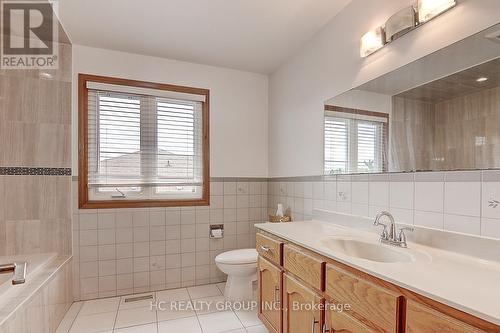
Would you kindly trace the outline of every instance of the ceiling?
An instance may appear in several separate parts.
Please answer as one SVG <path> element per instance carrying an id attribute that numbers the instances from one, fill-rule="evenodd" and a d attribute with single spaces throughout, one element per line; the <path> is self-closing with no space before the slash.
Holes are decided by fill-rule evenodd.
<path id="1" fill-rule="evenodd" d="M 351 0 L 154 0 L 65 0 L 59 2 L 59 13 L 60 19 L 72 42 L 77 44 L 186 61 L 268 74 L 274 70 L 312 37 Z"/>
<path id="2" fill-rule="evenodd" d="M 435 103 L 475 93 L 500 86 L 500 58 L 496 59 L 465 70 L 426 84 L 396 95 L 398 97 L 406 98 L 431 103 Z M 475 81 L 479 78 L 487 78 L 487 81 L 481 82 Z"/>

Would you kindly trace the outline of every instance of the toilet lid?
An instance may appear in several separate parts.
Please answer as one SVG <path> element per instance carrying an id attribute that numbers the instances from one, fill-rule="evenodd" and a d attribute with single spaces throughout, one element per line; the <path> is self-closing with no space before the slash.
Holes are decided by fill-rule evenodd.
<path id="1" fill-rule="evenodd" d="M 257 263 L 258 252 L 254 249 L 238 249 L 240 250 L 235 250 L 222 253 L 216 256 L 215 261 L 219 263 L 230 264 L 242 264 Z"/>

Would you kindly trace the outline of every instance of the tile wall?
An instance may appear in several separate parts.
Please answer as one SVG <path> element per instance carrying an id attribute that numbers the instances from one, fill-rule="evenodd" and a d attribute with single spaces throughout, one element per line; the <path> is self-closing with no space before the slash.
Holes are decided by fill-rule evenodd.
<path id="1" fill-rule="evenodd" d="M 388 210 L 393 214 L 397 222 L 462 233 L 487 237 L 500 238 L 500 171 L 490 171 L 399 173 L 389 174 L 359 175 L 328 177 L 308 177 L 304 178 L 272 179 L 269 184 L 269 208 L 271 212 L 279 201 L 290 211 L 294 220 L 310 219 L 314 208 L 324 209 L 373 218 L 379 211 Z"/>
<path id="2" fill-rule="evenodd" d="M 77 180 L 73 180 L 73 232 L 74 280 L 75 300 L 82 300 L 220 282 L 226 277 L 217 269 L 214 260 L 215 256 L 224 251 L 255 246 L 255 231 L 253 224 L 266 220 L 268 202 L 267 179 L 221 179 L 217 178 L 211 181 L 211 206 L 198 207 L 130 209 L 79 210 L 77 204 Z M 209 239 L 209 224 L 224 224 L 224 239 Z"/>
<path id="3" fill-rule="evenodd" d="M 54 252 L 64 255 L 71 255 L 71 200 L 68 199 L 71 192 L 71 45 L 62 31 L 59 36 L 63 42 L 55 43 L 59 50 L 59 68 L 50 70 L 0 69 L 0 256 L 7 255 Z"/>

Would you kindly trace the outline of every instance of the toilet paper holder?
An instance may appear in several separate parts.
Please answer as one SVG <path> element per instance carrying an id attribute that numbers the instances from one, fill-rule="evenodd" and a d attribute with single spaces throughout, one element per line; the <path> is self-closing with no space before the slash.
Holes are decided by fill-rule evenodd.
<path id="1" fill-rule="evenodd" d="M 209 239 L 210 238 L 214 239 L 223 238 L 224 232 L 224 225 L 222 224 L 213 224 L 215 225 L 210 225 L 209 235 Z"/>

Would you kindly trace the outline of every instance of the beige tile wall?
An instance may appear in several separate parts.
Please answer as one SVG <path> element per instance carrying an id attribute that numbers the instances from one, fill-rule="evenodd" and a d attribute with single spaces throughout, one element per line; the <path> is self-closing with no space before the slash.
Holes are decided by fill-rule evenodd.
<path id="1" fill-rule="evenodd" d="M 459 170 L 500 168 L 500 87 L 471 94 L 433 104 L 397 97 L 393 97 L 393 108 L 391 116 L 391 170 L 398 171 L 423 170 Z"/>
<path id="2" fill-rule="evenodd" d="M 0 70 L 0 167 L 55 168 L 71 168 L 71 45 L 59 42 L 59 68 L 55 70 Z M 49 176 L 33 175 L 0 175 L 0 255 L 6 255 L 30 253 L 55 252 L 62 254 L 71 254 L 71 176 Z M 51 78 L 40 74 L 51 74 Z"/>
<path id="3" fill-rule="evenodd" d="M 255 246 L 255 231 L 253 224 L 265 220 L 267 211 L 267 180 L 234 179 L 211 181 L 211 206 L 199 207 L 132 209 L 78 210 L 77 205 L 77 181 L 73 182 L 74 213 L 73 218 L 73 251 L 75 263 L 75 299 L 88 299 L 219 282 L 225 279 L 224 275 L 217 269 L 214 260 L 215 256 L 224 251 Z M 209 239 L 209 224 L 224 224 L 224 239 Z"/>

